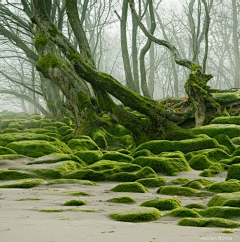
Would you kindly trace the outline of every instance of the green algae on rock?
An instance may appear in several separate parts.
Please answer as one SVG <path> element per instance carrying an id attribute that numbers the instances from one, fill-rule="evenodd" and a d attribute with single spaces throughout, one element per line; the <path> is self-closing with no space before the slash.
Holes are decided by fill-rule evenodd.
<path id="1" fill-rule="evenodd" d="M 163 187 L 158 189 L 157 192 L 159 194 L 170 195 L 185 196 L 189 197 L 194 196 L 196 195 L 198 191 L 195 189 L 187 187 L 171 186 L 165 186 Z"/>
<path id="2" fill-rule="evenodd" d="M 10 149 L 9 148 L 0 146 L 0 155 L 13 154 L 17 154 L 14 150 Z"/>
<path id="3" fill-rule="evenodd" d="M 46 182 L 44 180 L 40 179 L 24 179 L 20 180 L 12 182 L 13 181 L 2 184 L 0 184 L 0 188 L 31 188 L 39 185 L 46 184 Z"/>
<path id="4" fill-rule="evenodd" d="M 138 182 L 142 184 L 143 186 L 148 187 L 159 187 L 164 185 L 168 182 L 167 181 L 165 178 L 161 177 L 158 177 L 154 178 L 142 178 L 135 181 Z"/>
<path id="5" fill-rule="evenodd" d="M 103 160 L 111 160 L 121 162 L 129 162 L 133 161 L 133 158 L 131 156 L 117 152 L 118 151 L 111 151 L 106 153 L 100 158 Z"/>
<path id="6" fill-rule="evenodd" d="M 86 164 L 90 165 L 98 161 L 102 158 L 102 152 L 99 150 L 90 150 L 86 151 L 79 151 L 73 154 L 85 162 Z"/>
<path id="7" fill-rule="evenodd" d="M 236 180 L 227 180 L 229 181 L 216 182 L 213 184 L 208 186 L 207 189 L 209 191 L 219 193 L 225 193 L 240 192 L 240 181 Z"/>
<path id="8" fill-rule="evenodd" d="M 212 217 L 225 218 L 227 219 L 236 217 L 240 217 L 240 208 L 235 207 L 219 206 L 212 206 L 214 207 L 207 208 L 203 210 L 197 212 L 202 216 L 205 217 Z"/>
<path id="9" fill-rule="evenodd" d="M 80 206 L 88 204 L 84 201 L 80 200 L 71 200 L 66 202 L 65 201 L 64 206 Z"/>
<path id="10" fill-rule="evenodd" d="M 139 207 L 130 207 L 132 208 L 127 208 L 116 211 L 110 214 L 110 217 L 115 220 L 119 221 L 128 222 L 142 222 L 153 221 L 159 219 L 161 216 L 161 214 L 159 210 L 155 208 Z"/>
<path id="11" fill-rule="evenodd" d="M 221 193 L 214 195 L 208 203 L 207 206 L 211 207 L 216 206 L 225 206 L 236 207 L 240 207 L 240 192 L 235 192 L 233 193 Z"/>
<path id="12" fill-rule="evenodd" d="M 143 202 L 140 206 L 147 207 L 152 207 L 157 208 L 157 209 L 162 211 L 167 210 L 171 210 L 180 207 L 182 204 L 180 200 L 176 198 L 156 198 L 158 199 L 154 199 Z"/>
<path id="13" fill-rule="evenodd" d="M 206 205 L 199 203 L 191 203 L 185 206 L 186 208 L 195 209 L 193 208 L 198 209 L 205 209 L 208 207 Z"/>
<path id="14" fill-rule="evenodd" d="M 179 207 L 181 208 L 176 208 L 169 212 L 164 215 L 165 216 L 181 217 L 188 217 L 197 218 L 202 216 L 200 215 L 199 214 L 199 213 L 192 209 L 184 207 Z"/>
<path id="15" fill-rule="evenodd" d="M 191 181 L 189 180 L 191 179 L 185 178 L 180 177 L 175 179 L 174 179 L 170 181 L 172 183 L 177 185 L 181 184 L 185 184 Z"/>
<path id="16" fill-rule="evenodd" d="M 99 148 L 95 142 L 88 136 L 77 136 L 69 141 L 68 144 L 69 148 L 73 149 L 72 150 L 77 152 L 78 151 L 96 150 L 99 150 Z"/>
<path id="17" fill-rule="evenodd" d="M 136 200 L 131 197 L 127 196 L 121 196 L 123 197 L 118 197 L 112 198 L 107 200 L 107 202 L 119 203 L 123 203 L 128 204 L 136 203 Z"/>
<path id="18" fill-rule="evenodd" d="M 17 180 L 22 179 L 33 178 L 33 175 L 28 173 L 18 171 L 10 170 L 0 170 L 0 180 Z"/>
<path id="19" fill-rule="evenodd" d="M 231 228 L 235 228 L 240 227 L 240 223 L 231 220 L 220 218 L 182 218 L 178 223 L 178 225 L 185 226 L 203 227 L 218 227 Z"/>
<path id="20" fill-rule="evenodd" d="M 46 184 L 48 185 L 63 184 L 77 184 L 84 185 L 97 186 L 97 183 L 92 181 L 85 180 L 71 179 L 58 179 L 50 181 Z"/>
<path id="21" fill-rule="evenodd" d="M 226 180 L 235 179 L 240 180 L 240 164 L 236 164 L 232 165 L 229 167 L 227 175 Z"/>
<path id="22" fill-rule="evenodd" d="M 110 189 L 110 191 L 119 192 L 127 192 L 132 193 L 130 192 L 137 193 L 147 193 L 148 191 L 149 190 L 145 188 L 141 183 L 135 182 L 124 182 L 126 183 L 121 183 Z"/>

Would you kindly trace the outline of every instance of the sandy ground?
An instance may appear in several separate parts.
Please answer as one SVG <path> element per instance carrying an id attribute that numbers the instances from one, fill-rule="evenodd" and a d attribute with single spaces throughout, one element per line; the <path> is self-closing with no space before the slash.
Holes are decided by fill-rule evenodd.
<path id="1" fill-rule="evenodd" d="M 228 234 L 222 233 L 223 228 L 202 228 L 178 226 L 179 218 L 165 217 L 153 222 L 139 223 L 135 223 L 117 222 L 108 217 L 111 212 L 120 208 L 139 205 L 146 200 L 164 196 L 156 193 L 156 188 L 150 189 L 149 193 L 142 194 L 138 193 L 118 193 L 108 191 L 118 183 L 108 182 L 102 182 L 97 186 L 90 186 L 75 184 L 66 184 L 46 186 L 41 186 L 30 189 L 0 189 L 0 242 L 79 242 L 116 242 L 148 242 L 152 241 L 163 242 L 177 242 L 214 241 L 240 241 L 240 229 L 234 229 L 234 234 Z M 87 205 L 81 206 L 81 208 L 90 209 L 96 209 L 96 212 L 72 212 L 68 211 L 51 213 L 39 212 L 40 209 L 64 209 L 69 207 L 63 206 L 63 203 L 72 199 L 80 199 L 86 201 Z M 133 205 L 125 204 L 119 204 L 106 202 L 106 200 L 117 196 L 130 196 L 137 200 L 137 204 Z M 178 197 L 184 205 L 195 202 L 199 202 L 206 204 L 210 198 L 186 197 Z M 80 197 L 64 195 L 64 191 L 82 191 L 92 195 L 88 197 Z M 192 179 L 199 178 L 198 173 L 200 172 L 192 171 L 179 173 L 177 177 L 186 177 Z M 221 174 L 221 175 L 212 179 L 215 181 L 224 180 L 226 174 Z M 16 201 L 16 199 L 29 198 L 39 198 L 42 200 L 34 200 Z M 9 165 L 14 166 L 16 162 L 12 161 Z M 176 178 L 164 176 L 169 180 Z"/>

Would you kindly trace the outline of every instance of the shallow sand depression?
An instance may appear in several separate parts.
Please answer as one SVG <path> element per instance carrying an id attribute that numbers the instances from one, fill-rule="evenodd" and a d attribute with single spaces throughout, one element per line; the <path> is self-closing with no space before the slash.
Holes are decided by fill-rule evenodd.
<path id="1" fill-rule="evenodd" d="M 149 188 L 149 193 L 136 193 L 114 192 L 109 190 L 117 184 L 117 182 L 98 182 L 98 186 L 92 186 L 76 184 L 67 184 L 43 185 L 28 189 L 20 189 L 10 188 L 0 189 L 0 242 L 7 242 L 13 241 L 22 242 L 64 242 L 69 241 L 73 242 L 78 241 L 90 242 L 95 241 L 121 241 L 132 242 L 168 241 L 172 242 L 179 241 L 209 241 L 213 240 L 222 241 L 239 241 L 240 235 L 240 228 L 232 229 L 233 234 L 229 234 L 221 233 L 225 228 L 205 228 L 181 226 L 176 224 L 181 219 L 168 216 L 151 222 L 132 223 L 115 221 L 109 217 L 110 213 L 121 208 L 125 208 L 138 205 L 147 200 L 162 197 L 170 197 L 156 193 L 157 188 Z M 87 204 L 79 207 L 69 207 L 72 208 L 79 208 L 79 211 L 47 212 L 38 211 L 44 209 L 50 210 L 57 209 L 70 209 L 62 204 L 71 199 L 80 199 L 87 202 Z M 181 200 L 183 206 L 192 203 L 199 203 L 206 204 L 211 197 L 196 197 L 172 196 Z M 130 196 L 136 200 L 137 204 L 126 204 L 106 202 L 108 199 L 122 196 Z M 182 172 L 177 175 L 172 177 L 161 175 L 169 181 L 178 177 L 186 177 L 190 179 L 199 178 L 198 172 L 194 171 Z M 89 194 L 91 196 L 82 196 L 68 195 L 72 191 L 81 191 Z M 221 181 L 225 179 L 225 174 L 211 178 L 216 181 Z M 167 211 L 161 211 L 162 215 Z M 29 198 L 37 200 L 28 200 Z M 236 221 L 240 220 L 232 219 Z"/>

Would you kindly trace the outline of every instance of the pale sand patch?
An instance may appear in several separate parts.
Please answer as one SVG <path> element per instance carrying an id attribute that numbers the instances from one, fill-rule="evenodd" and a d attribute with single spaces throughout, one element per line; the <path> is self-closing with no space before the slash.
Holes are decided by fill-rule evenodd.
<path id="1" fill-rule="evenodd" d="M 0 189 L 0 242 L 7 242 L 85 242 L 147 242 L 153 241 L 162 242 L 190 242 L 212 240 L 224 240 L 228 237 L 234 241 L 239 241 L 240 229 L 234 229 L 235 234 L 226 234 L 220 233 L 224 228 L 207 228 L 185 227 L 176 225 L 180 218 L 165 217 L 153 222 L 139 223 L 116 222 L 107 216 L 116 209 L 139 205 L 144 201 L 159 197 L 169 197 L 155 193 L 158 188 L 150 188 L 148 193 L 119 193 L 108 191 L 114 186 L 119 183 L 113 182 L 99 182 L 100 186 L 90 186 L 75 184 L 60 184 L 49 186 L 41 186 L 30 189 Z M 68 211 L 52 213 L 38 212 L 42 209 L 65 209 L 64 202 L 73 199 L 80 199 L 86 201 L 88 204 L 80 207 L 81 208 L 101 210 L 97 212 L 72 212 Z M 104 202 L 111 198 L 119 196 L 130 196 L 137 200 L 137 204 L 119 204 Z M 201 203 L 206 204 L 210 198 L 188 197 L 178 197 L 184 205 L 191 203 Z M 192 171 L 188 172 L 183 172 L 174 177 L 164 176 L 169 181 L 178 177 L 186 177 L 190 179 L 199 178 L 199 171 Z M 67 190 L 72 191 L 78 190 L 89 194 L 92 196 L 63 196 L 61 193 Z M 224 180 L 226 174 L 223 174 L 211 179 L 215 181 L 220 181 Z M 41 200 L 34 200 L 16 201 L 18 198 L 41 198 Z"/>

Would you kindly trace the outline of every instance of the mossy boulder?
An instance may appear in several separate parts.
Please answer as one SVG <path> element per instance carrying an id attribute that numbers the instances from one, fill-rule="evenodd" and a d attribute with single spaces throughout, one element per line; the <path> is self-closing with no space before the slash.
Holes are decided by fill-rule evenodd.
<path id="1" fill-rule="evenodd" d="M 164 173 L 168 175 L 175 175 L 179 172 L 184 171 L 188 171 L 191 169 L 190 168 L 185 158 L 174 158 L 161 156 L 159 157 L 145 157 L 139 156 L 141 157 L 138 157 L 132 161 L 133 164 L 137 164 L 144 167 L 144 166 L 148 166 L 152 168 L 155 172 L 159 172 Z"/>
<path id="2" fill-rule="evenodd" d="M 206 208 L 206 209 L 199 211 L 199 214 L 204 217 L 212 217 L 225 218 L 230 219 L 228 218 L 240 217 L 240 208 L 235 207 L 231 207 L 223 206 L 225 207 L 220 206 L 216 206 L 214 207 Z"/>
<path id="3" fill-rule="evenodd" d="M 240 180 L 240 164 L 236 164 L 232 165 L 229 167 L 227 175 L 226 180 L 235 179 Z"/>
<path id="4" fill-rule="evenodd" d="M 55 179 L 57 180 L 52 180 L 47 183 L 47 185 L 65 184 L 75 184 L 84 185 L 97 186 L 97 183 L 92 181 L 85 180 L 71 179 Z"/>
<path id="5" fill-rule="evenodd" d="M 44 122 L 41 124 L 41 128 L 47 128 L 45 127 L 52 126 L 58 128 L 63 127 L 61 126 L 66 126 L 66 124 L 62 122 L 54 122 L 48 123 Z"/>
<path id="6" fill-rule="evenodd" d="M 107 149 L 108 148 L 108 144 L 107 140 L 105 136 L 105 132 L 102 131 L 102 130 L 98 130 L 94 132 L 92 136 L 92 140 L 101 148 L 103 149 Z"/>
<path id="7" fill-rule="evenodd" d="M 215 182 L 209 179 L 203 178 L 199 178 L 195 179 L 186 183 L 183 185 L 181 186 L 186 187 L 190 187 L 194 188 L 194 187 L 191 186 L 194 184 L 196 184 L 196 182 L 200 183 L 201 185 L 199 188 L 200 188 L 211 185 L 211 184 L 215 184 L 213 183 Z M 195 188 L 195 189 L 199 189 L 197 188 Z"/>
<path id="8" fill-rule="evenodd" d="M 118 151 L 111 151 L 106 153 L 102 156 L 102 158 L 100 159 L 105 160 L 111 160 L 121 162 L 129 162 L 133 161 L 133 158 L 131 156 L 117 152 Z"/>
<path id="9" fill-rule="evenodd" d="M 208 203 L 207 205 L 210 207 L 217 206 L 222 206 L 239 207 L 240 209 L 240 192 L 235 192 L 233 193 L 222 193 L 214 195 Z"/>
<path id="10" fill-rule="evenodd" d="M 230 152 L 231 153 L 233 153 L 235 151 L 236 147 L 232 142 L 230 138 L 226 135 L 222 134 L 218 134 L 220 135 L 214 136 L 214 140 L 215 139 L 217 140 L 219 144 L 226 146 Z"/>
<path id="11" fill-rule="evenodd" d="M 142 156 L 147 157 L 155 156 L 150 152 L 150 151 L 146 149 L 142 149 L 142 150 L 137 151 L 133 153 L 132 157 L 135 158 Z"/>
<path id="12" fill-rule="evenodd" d="M 31 188 L 39 185 L 46 184 L 46 182 L 44 180 L 40 179 L 23 179 L 21 180 L 8 182 L 3 184 L 0 184 L 0 188 Z"/>
<path id="13" fill-rule="evenodd" d="M 192 188 L 187 187 L 171 186 L 165 186 L 163 187 L 158 189 L 157 192 L 159 194 L 170 195 L 185 196 L 189 197 L 194 196 L 197 194 L 197 190 Z"/>
<path id="14" fill-rule="evenodd" d="M 60 122 L 64 123 L 69 126 L 72 125 L 72 120 L 68 117 L 64 117 L 59 120 Z"/>
<path id="15" fill-rule="evenodd" d="M 0 160 L 14 160 L 22 158 L 26 158 L 26 156 L 17 154 L 7 154 L 3 155 L 0 155 Z"/>
<path id="16" fill-rule="evenodd" d="M 34 176 L 31 174 L 27 173 L 18 171 L 8 170 L 0 170 L 0 180 L 11 180 L 24 179 L 31 178 Z"/>
<path id="17" fill-rule="evenodd" d="M 54 153 L 60 153 L 64 152 L 65 153 L 69 153 L 68 149 L 65 149 L 64 144 L 65 143 L 60 143 L 60 141 L 56 142 L 50 142 L 43 140 L 24 140 L 26 141 L 21 141 L 13 142 L 7 145 L 7 148 L 9 148 L 13 150 L 19 154 L 25 155 L 26 156 L 35 158 Z"/>
<path id="18" fill-rule="evenodd" d="M 208 168 L 203 170 L 199 175 L 199 176 L 208 177 L 213 177 L 218 174 L 219 174 L 224 171 L 228 169 L 229 166 L 225 164 L 217 163 L 216 163 L 212 165 Z"/>
<path id="19" fill-rule="evenodd" d="M 31 117 L 31 119 L 38 120 L 44 119 L 43 118 L 43 116 L 38 114 L 32 114 Z"/>
<path id="20" fill-rule="evenodd" d="M 189 160 L 189 163 L 190 167 L 196 170 L 203 170 L 208 168 L 214 164 L 212 161 L 210 161 L 206 155 L 198 154 L 200 155 L 197 155 L 193 157 Z"/>
<path id="21" fill-rule="evenodd" d="M 162 211 L 167 210 L 171 210 L 180 207 L 182 204 L 180 200 L 176 198 L 156 198 L 158 199 L 154 199 L 143 202 L 140 206 L 148 207 L 152 207 L 157 208 L 157 209 Z"/>
<path id="22" fill-rule="evenodd" d="M 11 154 L 15 154 L 17 153 L 13 150 L 5 147 L 0 146 L 0 155 Z"/>
<path id="23" fill-rule="evenodd" d="M 227 181 L 217 182 L 213 184 L 208 186 L 207 189 L 209 191 L 219 193 L 225 193 L 240 192 L 240 181 L 236 180 L 231 180 Z"/>
<path id="24" fill-rule="evenodd" d="M 240 223 L 231 220 L 220 218 L 182 218 L 178 223 L 178 225 L 185 226 L 202 227 L 218 227 L 231 228 L 235 228 L 240 227 Z"/>
<path id="25" fill-rule="evenodd" d="M 232 138 L 231 140 L 234 145 L 240 145 L 240 137 L 234 137 L 236 138 Z"/>
<path id="26" fill-rule="evenodd" d="M 80 200 L 71 200 L 66 202 L 65 201 L 64 206 L 80 206 L 88 204 L 84 201 Z"/>
<path id="27" fill-rule="evenodd" d="M 185 178 L 180 177 L 172 180 L 171 179 L 171 183 L 178 185 L 185 184 L 191 181 L 189 180 L 191 179 Z"/>
<path id="28" fill-rule="evenodd" d="M 193 208 L 198 209 L 205 209 L 208 207 L 206 205 L 199 203 L 192 203 L 185 206 L 186 208 L 195 209 Z"/>
<path id="29" fill-rule="evenodd" d="M 148 187 L 159 187 L 164 185 L 168 182 L 167 181 L 165 178 L 161 177 L 157 177 L 153 178 L 142 178 L 135 181 L 138 182 L 142 184 L 143 186 Z"/>
<path id="30" fill-rule="evenodd" d="M 148 192 L 148 189 L 147 189 L 141 184 L 137 182 L 124 182 L 126 183 L 121 183 L 117 185 L 111 189 L 110 190 L 110 191 L 119 192 L 140 193 L 144 193 Z"/>
<path id="31" fill-rule="evenodd" d="M 205 134 L 209 136 L 209 137 L 213 137 L 221 134 L 223 135 L 227 135 L 230 139 L 240 136 L 240 127 L 239 125 L 231 124 L 211 124 L 205 126 L 199 127 L 192 129 L 192 132 L 196 134 Z M 210 148 L 209 146 L 208 148 Z"/>
<path id="32" fill-rule="evenodd" d="M 127 182 L 132 182 L 137 180 L 141 178 L 157 178 L 157 175 L 153 169 L 149 167 L 145 167 L 135 173 L 125 172 L 121 172 L 114 174 L 110 176 L 109 176 L 108 180 L 114 181 Z"/>
<path id="33" fill-rule="evenodd" d="M 116 211 L 110 214 L 110 217 L 115 220 L 119 221 L 130 222 L 142 222 L 153 221 L 159 219 L 161 216 L 161 214 L 159 210 L 155 208 L 139 207 L 132 207 L 130 208 L 122 209 L 118 211 Z"/>
<path id="34" fill-rule="evenodd" d="M 102 152 L 99 150 L 91 150 L 87 151 L 79 151 L 73 154 L 82 160 L 87 164 L 90 165 L 100 160 L 102 156 Z"/>
<path id="35" fill-rule="evenodd" d="M 8 133 L 15 133 L 19 132 L 19 130 L 15 128 L 8 128 L 4 129 L 2 133 L 5 133 L 3 134 Z"/>
<path id="36" fill-rule="evenodd" d="M 155 154 L 159 154 L 163 152 L 169 152 L 180 151 L 184 153 L 188 153 L 193 151 L 200 150 L 208 148 L 219 148 L 219 144 L 218 143 L 215 139 L 209 138 L 204 137 L 204 138 L 200 137 L 198 138 L 190 139 L 178 141 L 158 140 L 155 140 L 144 143 L 140 145 L 136 148 L 135 152 L 145 149 L 149 150 L 151 153 Z M 239 128 L 239 135 L 240 133 L 240 126 Z"/>
<path id="37" fill-rule="evenodd" d="M 69 148 L 76 152 L 79 151 L 97 150 L 99 150 L 99 148 L 95 142 L 88 136 L 78 136 L 80 137 L 75 137 L 75 138 L 70 140 L 68 143 Z"/>
<path id="38" fill-rule="evenodd" d="M 184 207 L 180 207 L 182 208 L 176 208 L 164 215 L 166 216 L 181 217 L 187 217 L 198 218 L 202 216 L 200 215 L 199 214 L 199 213 L 192 209 Z"/>
<path id="39" fill-rule="evenodd" d="M 131 197 L 127 196 L 121 196 L 123 197 L 118 197 L 112 198 L 107 200 L 107 202 L 119 203 L 123 203 L 128 204 L 136 203 L 136 200 Z"/>
<path id="40" fill-rule="evenodd" d="M 233 124 L 240 125 L 240 116 L 231 116 L 227 117 L 218 117 L 212 120 L 211 123 L 212 124 Z"/>

